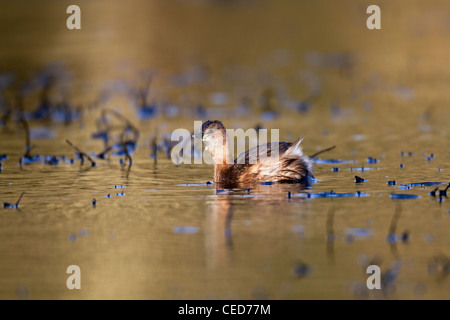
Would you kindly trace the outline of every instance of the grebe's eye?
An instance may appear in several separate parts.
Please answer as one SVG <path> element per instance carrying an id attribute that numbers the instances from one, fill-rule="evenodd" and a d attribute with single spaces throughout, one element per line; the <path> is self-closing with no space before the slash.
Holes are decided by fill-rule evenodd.
<path id="1" fill-rule="evenodd" d="M 207 138 L 209 136 L 213 133 L 213 130 L 210 129 L 206 131 L 203 135 L 203 139 Z"/>

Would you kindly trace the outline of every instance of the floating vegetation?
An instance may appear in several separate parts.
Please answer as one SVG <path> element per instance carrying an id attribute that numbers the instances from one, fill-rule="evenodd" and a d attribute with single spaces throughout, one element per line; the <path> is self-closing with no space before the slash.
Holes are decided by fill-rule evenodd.
<path id="1" fill-rule="evenodd" d="M 19 209 L 17 208 L 19 208 L 19 204 L 22 198 L 25 193 L 26 192 L 22 192 L 17 201 L 15 204 L 13 204 L 5 202 L 3 204 L 3 208 Z"/>
<path id="2" fill-rule="evenodd" d="M 347 170 L 354 171 L 360 171 L 365 172 L 363 171 L 373 170 L 373 168 L 369 167 L 362 167 L 358 168 L 351 168 Z"/>
<path id="3" fill-rule="evenodd" d="M 22 156 L 19 161 L 19 166 L 22 166 L 24 164 L 28 164 L 38 162 L 42 162 L 42 156 L 40 155 L 36 155 L 32 156 L 28 156 L 30 157 L 24 156 Z"/>
<path id="4" fill-rule="evenodd" d="M 312 268 L 310 265 L 303 262 L 301 262 L 296 264 L 295 264 L 292 269 L 292 275 L 298 278 L 303 278 L 311 274 L 312 270 Z"/>
<path id="5" fill-rule="evenodd" d="M 369 194 L 358 191 L 354 193 L 336 193 L 332 191 L 328 192 L 324 192 L 315 193 L 309 193 L 307 194 L 307 198 L 330 198 L 349 197 L 364 197 L 369 196 Z"/>
<path id="6" fill-rule="evenodd" d="M 345 232 L 346 232 L 347 236 L 351 236 L 353 238 L 360 239 L 364 239 L 368 237 L 373 235 L 373 229 L 369 228 L 347 228 Z"/>
<path id="7" fill-rule="evenodd" d="M 237 197 L 248 198 L 256 198 L 261 197 L 264 195 L 250 194 L 244 194 L 240 195 L 236 195 Z"/>
<path id="8" fill-rule="evenodd" d="M 447 192 L 450 187 L 450 182 L 444 190 L 439 190 L 439 188 L 437 187 L 432 191 L 429 194 L 434 197 L 438 196 L 439 197 L 447 197 Z"/>
<path id="9" fill-rule="evenodd" d="M 59 160 L 60 161 L 56 156 L 46 156 L 44 159 L 44 164 L 49 165 L 55 165 L 59 164 Z"/>
<path id="10" fill-rule="evenodd" d="M 375 158 L 369 157 L 367 159 L 367 163 L 370 164 L 374 164 L 379 162 L 379 160 Z"/>
<path id="11" fill-rule="evenodd" d="M 390 194 L 390 197 L 393 199 L 415 199 L 420 198 L 422 197 L 418 195 L 406 194 Z"/>
<path id="12" fill-rule="evenodd" d="M 106 149 L 105 149 L 101 152 L 97 154 L 94 154 L 95 157 L 99 159 L 105 160 L 108 153 L 112 150 L 112 146 L 108 146 L 110 147 L 106 147 Z"/>
<path id="13" fill-rule="evenodd" d="M 352 163 L 356 163 L 356 161 L 354 160 L 347 160 L 329 159 L 311 158 L 311 159 L 314 163 L 321 164 L 341 164 Z"/>
<path id="14" fill-rule="evenodd" d="M 368 180 L 355 175 L 355 183 L 360 183 L 367 182 Z"/>
<path id="15" fill-rule="evenodd" d="M 173 228 L 173 232 L 176 233 L 190 234 L 194 234 L 198 232 L 198 227 L 192 226 L 176 226 Z"/>
<path id="16" fill-rule="evenodd" d="M 415 183 L 401 184 L 397 186 L 401 189 L 410 189 L 413 187 L 426 187 L 430 186 L 448 184 L 445 182 L 417 182 L 419 183 Z"/>
<path id="17" fill-rule="evenodd" d="M 215 190 L 216 194 L 219 193 L 233 193 L 233 190 L 218 189 Z"/>
<path id="18" fill-rule="evenodd" d="M 408 230 L 405 230 L 401 235 L 401 241 L 405 243 L 407 243 L 409 240 L 410 234 Z"/>
<path id="19" fill-rule="evenodd" d="M 402 152 L 400 153 L 401 157 L 402 157 L 406 155 L 409 155 L 407 156 L 411 157 L 415 154 L 413 152 L 409 152 L 405 153 L 406 152 Z"/>

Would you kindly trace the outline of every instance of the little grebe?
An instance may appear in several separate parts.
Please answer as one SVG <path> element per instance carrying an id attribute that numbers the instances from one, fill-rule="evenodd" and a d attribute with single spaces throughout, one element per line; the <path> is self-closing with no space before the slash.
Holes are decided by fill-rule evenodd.
<path id="1" fill-rule="evenodd" d="M 313 163 L 309 157 L 303 153 L 300 145 L 302 138 L 293 143 L 287 142 L 273 142 L 257 146 L 247 151 L 242 153 L 233 161 L 227 134 L 222 122 L 216 120 L 214 121 L 207 121 L 202 124 L 202 133 L 193 136 L 201 138 L 205 145 L 205 149 L 210 151 L 214 164 L 214 183 L 224 186 L 240 186 L 254 183 L 271 182 L 296 182 L 309 184 L 313 178 Z M 270 157 L 274 150 L 278 149 L 278 157 Z M 256 159 L 255 163 L 251 165 L 251 159 Z"/>

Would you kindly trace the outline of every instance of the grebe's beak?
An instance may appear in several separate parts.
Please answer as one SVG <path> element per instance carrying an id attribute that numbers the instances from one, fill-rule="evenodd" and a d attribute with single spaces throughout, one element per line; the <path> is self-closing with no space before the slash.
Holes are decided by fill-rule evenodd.
<path id="1" fill-rule="evenodd" d="M 198 139 L 203 140 L 201 131 L 200 133 L 196 133 L 191 136 L 195 139 Z"/>

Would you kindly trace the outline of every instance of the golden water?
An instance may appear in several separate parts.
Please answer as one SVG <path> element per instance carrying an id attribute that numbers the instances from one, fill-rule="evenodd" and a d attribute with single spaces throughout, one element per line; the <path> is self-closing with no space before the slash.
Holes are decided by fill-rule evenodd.
<path id="1" fill-rule="evenodd" d="M 53 166 L 37 163 L 21 166 L 17 165 L 24 150 L 25 133 L 20 124 L 13 120 L 0 129 L 0 154 L 8 154 L 0 174 L 0 201 L 14 203 L 22 191 L 26 192 L 18 208 L 0 210 L 0 299 L 232 299 L 352 299 L 356 298 L 423 299 L 449 299 L 450 287 L 448 280 L 450 209 L 447 197 L 441 202 L 428 194 L 436 187 L 403 189 L 386 183 L 450 182 L 448 83 L 450 79 L 448 5 L 446 1 L 378 1 L 382 11 L 382 30 L 369 31 L 365 25 L 369 1 L 182 1 L 82 1 L 82 30 L 67 30 L 67 1 L 0 1 L 0 72 L 15 72 L 17 87 L 51 62 L 61 61 L 72 74 L 67 99 L 85 110 L 82 118 L 68 125 L 31 120 L 31 130 L 51 131 L 52 139 L 32 138 L 33 154 L 74 157 L 74 150 L 64 142 L 68 138 L 86 152 L 100 152 L 104 144 L 90 138 L 103 108 L 119 110 L 141 131 L 130 172 L 119 164 L 119 157 L 98 161 L 98 166 L 63 163 Z M 296 185 L 261 185 L 250 192 L 219 193 L 205 182 L 212 179 L 212 168 L 207 165 L 175 165 L 160 152 L 157 164 L 149 156 L 152 135 L 168 133 L 177 128 L 193 129 L 193 120 L 203 120 L 191 112 L 201 103 L 212 118 L 220 118 L 228 128 L 250 128 L 260 124 L 269 129 L 279 129 L 281 140 L 292 141 L 303 135 L 304 153 L 311 154 L 330 145 L 338 148 L 319 156 L 324 159 L 353 160 L 345 164 L 316 164 L 316 183 L 307 191 Z M 179 116 L 160 115 L 147 121 L 139 118 L 126 93 L 114 87 L 111 98 L 88 110 L 88 104 L 96 100 L 99 92 L 113 81 L 128 81 L 135 89 L 143 85 L 142 69 L 154 73 L 149 100 L 179 105 Z M 367 291 L 366 285 L 366 266 L 371 263 L 380 265 L 383 274 L 399 264 L 398 277 L 380 292 Z M 66 285 L 68 265 L 81 266 L 81 290 L 68 290 Z M 366 192 L 369 197 L 305 198 L 306 193 L 332 192 L 341 193 Z M 269 100 L 269 109 L 279 111 L 279 117 L 271 121 L 262 119 L 261 96 Z M 304 100 L 311 94 L 313 99 L 309 113 L 297 112 L 291 102 Z M 419 199 L 392 200 L 390 193 L 419 194 Z M 388 242 L 388 234 L 409 234 L 408 241 Z M 35 109 L 37 93 L 25 98 L 25 110 Z M 13 104 L 15 85 L 5 91 L 5 101 Z M 212 93 L 226 93 L 227 100 L 216 105 Z M 248 113 L 241 115 L 236 109 L 245 100 L 249 105 Z M 181 85 L 173 81 L 175 76 L 196 80 Z M 60 91 L 54 90 L 52 100 L 61 101 Z M 356 185 L 354 175 L 369 181 Z M 367 163 L 368 156 L 380 160 L 375 164 Z M 352 171 L 363 166 L 372 170 Z M 288 191 L 295 195 L 288 200 Z"/>

